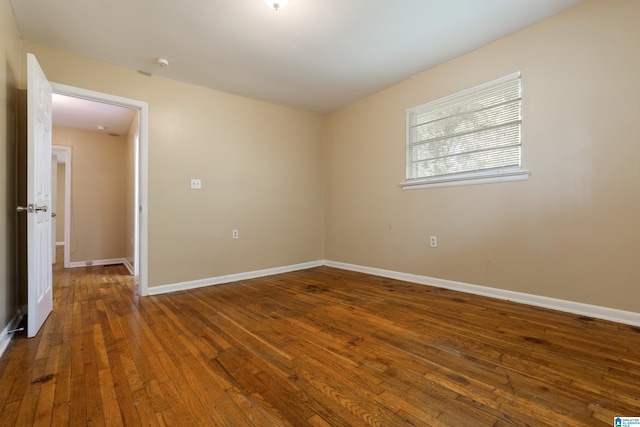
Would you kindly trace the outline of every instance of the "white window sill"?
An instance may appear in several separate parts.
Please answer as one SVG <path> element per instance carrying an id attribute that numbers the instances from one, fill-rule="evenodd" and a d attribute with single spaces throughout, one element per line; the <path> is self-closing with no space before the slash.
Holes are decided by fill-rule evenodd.
<path id="1" fill-rule="evenodd" d="M 507 182 L 524 181 L 528 180 L 530 173 L 526 170 L 518 170 L 514 171 L 504 172 L 493 174 L 481 174 L 434 178 L 409 180 L 399 184 L 403 190 L 408 190 L 454 186 L 473 185 L 495 183 Z"/>

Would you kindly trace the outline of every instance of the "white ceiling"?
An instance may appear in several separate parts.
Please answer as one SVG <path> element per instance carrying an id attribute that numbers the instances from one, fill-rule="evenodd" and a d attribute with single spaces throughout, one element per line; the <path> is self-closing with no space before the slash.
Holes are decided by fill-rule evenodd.
<path id="1" fill-rule="evenodd" d="M 53 94 L 53 106 L 52 121 L 54 126 L 58 126 L 119 135 L 126 135 L 137 110 L 73 97 Z"/>
<path id="2" fill-rule="evenodd" d="M 26 40 L 154 74 L 274 103 L 321 113 L 330 112 L 410 77 L 418 73 L 553 15 L 583 0 L 292 0 L 278 13 L 267 7 L 263 0 L 122 0 L 97 1 L 77 0 L 11 0 L 22 37 Z M 172 62 L 169 68 L 162 68 L 155 62 L 160 56 Z"/>

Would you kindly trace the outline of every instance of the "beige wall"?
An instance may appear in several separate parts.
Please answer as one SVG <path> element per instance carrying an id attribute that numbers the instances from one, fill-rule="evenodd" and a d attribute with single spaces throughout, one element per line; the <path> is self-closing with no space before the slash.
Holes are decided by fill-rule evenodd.
<path id="1" fill-rule="evenodd" d="M 71 147 L 73 160 L 71 165 L 70 262 L 81 262 L 101 260 L 122 259 L 125 253 L 126 187 L 126 165 L 125 161 L 127 136 L 113 136 L 103 133 L 58 127 L 53 127 L 52 140 L 54 145 Z"/>
<path id="2" fill-rule="evenodd" d="M 19 303 L 17 279 L 15 241 L 16 223 L 15 209 L 16 205 L 15 192 L 16 181 L 15 176 L 16 167 L 15 163 L 18 101 L 17 82 L 20 75 L 19 48 L 20 44 L 19 35 L 11 7 L 9 1 L 2 1 L 0 5 L 0 179 L 0 237 L 0 294 L 0 332 L 4 329 L 16 313 Z"/>
<path id="3" fill-rule="evenodd" d="M 319 260 L 323 257 L 323 227 L 322 118 L 316 115 L 158 77 L 146 77 L 135 71 L 24 42 L 24 52 L 34 52 L 50 81 L 149 102 L 149 229 L 149 287 Z M 190 178 L 201 178 L 203 189 L 198 191 L 189 190 Z M 231 229 L 240 229 L 240 240 L 231 239 Z"/>
<path id="4" fill-rule="evenodd" d="M 598 305 L 637 312 L 640 278 L 640 167 L 636 164 L 640 158 L 640 78 L 640 2 L 633 0 L 592 1 L 416 76 L 409 80 L 367 98 L 327 117 L 326 131 L 326 259 Z M 523 76 L 523 166 L 532 173 L 529 181 L 523 182 L 403 191 L 397 185 L 405 178 L 405 109 L 519 70 Z M 429 235 L 438 236 L 439 248 L 429 248 Z"/>
<path id="5" fill-rule="evenodd" d="M 64 163 L 57 163 L 57 185 L 56 228 L 56 243 L 60 243 L 64 242 L 64 236 L 65 216 L 66 215 L 65 208 L 65 187 L 66 177 L 65 175 L 66 167 Z"/>

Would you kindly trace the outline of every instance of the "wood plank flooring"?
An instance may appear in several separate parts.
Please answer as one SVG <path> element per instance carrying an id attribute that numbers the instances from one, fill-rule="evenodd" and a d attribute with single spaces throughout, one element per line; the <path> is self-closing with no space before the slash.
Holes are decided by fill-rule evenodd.
<path id="1" fill-rule="evenodd" d="M 133 283 L 123 266 L 93 267 L 69 270 L 55 268 L 54 310 L 37 337 L 29 340 L 18 334 L 0 361 L 0 426 L 139 426 L 545 426 L 612 426 L 614 416 L 640 416 L 640 328 L 325 267 L 172 294 L 141 298 L 133 297 Z"/>

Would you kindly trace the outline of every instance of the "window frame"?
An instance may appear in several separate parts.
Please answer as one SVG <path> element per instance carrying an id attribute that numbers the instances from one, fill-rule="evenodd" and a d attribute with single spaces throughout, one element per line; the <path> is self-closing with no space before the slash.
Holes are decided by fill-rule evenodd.
<path id="1" fill-rule="evenodd" d="M 405 180 L 399 185 L 405 190 L 438 187 L 520 181 L 528 180 L 529 172 L 522 168 L 522 150 L 523 144 L 522 127 L 523 123 L 522 112 L 522 74 L 518 71 L 497 79 L 484 83 L 475 86 L 427 103 L 407 109 L 406 113 L 405 170 Z M 517 166 L 504 166 L 482 169 L 474 171 L 449 173 L 430 176 L 416 177 L 410 177 L 413 164 L 411 153 L 414 143 L 412 137 L 413 122 L 411 118 L 413 114 L 439 110 L 445 105 L 451 105 L 459 102 L 468 96 L 476 94 L 487 95 L 495 87 L 506 82 L 511 82 L 518 79 L 520 96 L 519 117 L 519 161 Z"/>

